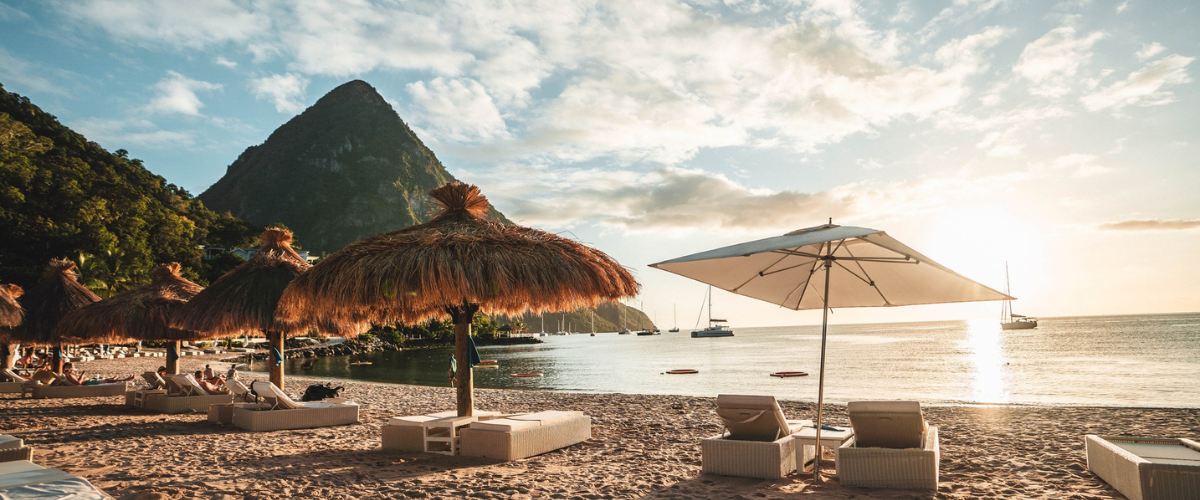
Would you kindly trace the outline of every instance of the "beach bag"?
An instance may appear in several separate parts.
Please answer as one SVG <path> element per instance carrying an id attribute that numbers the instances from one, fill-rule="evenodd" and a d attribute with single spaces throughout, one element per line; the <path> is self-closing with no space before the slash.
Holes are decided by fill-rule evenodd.
<path id="1" fill-rule="evenodd" d="M 302 397 L 302 401 L 306 402 L 319 401 L 329 398 L 340 397 L 340 392 L 344 390 L 343 386 L 333 387 L 328 383 L 325 385 L 317 385 L 319 384 L 310 385 L 305 391 Z"/>

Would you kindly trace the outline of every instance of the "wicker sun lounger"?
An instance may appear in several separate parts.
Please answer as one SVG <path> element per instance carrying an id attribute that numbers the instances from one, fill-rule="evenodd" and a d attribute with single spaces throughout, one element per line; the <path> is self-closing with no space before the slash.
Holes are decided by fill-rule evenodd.
<path id="1" fill-rule="evenodd" d="M 31 392 L 33 398 L 81 398 L 115 396 L 124 396 L 126 392 L 134 388 L 130 382 L 117 382 L 101 384 L 79 385 L 73 385 L 60 375 L 59 377 L 60 383 L 48 385 L 38 384 L 32 385 Z"/>
<path id="2" fill-rule="evenodd" d="M 25 446 L 22 439 L 7 435 L 0 434 L 0 462 L 5 462 L 17 460 L 32 460 L 32 448 Z"/>
<path id="3" fill-rule="evenodd" d="M 18 460 L 0 463 L 0 498 L 29 499 L 66 498 L 74 500 L 107 500 L 112 498 L 84 479 L 56 469 L 42 467 L 27 460 Z"/>
<path id="4" fill-rule="evenodd" d="M 1085 439 L 1087 463 L 1090 470 L 1131 500 L 1190 500 L 1200 498 L 1200 442 L 1184 439 L 1086 435 Z"/>
<path id="5" fill-rule="evenodd" d="M 175 374 L 166 378 L 168 387 L 175 386 L 174 394 L 170 390 L 167 394 L 155 393 L 145 394 L 144 409 L 170 414 L 190 412 L 208 412 L 210 405 L 230 403 L 234 398 L 230 393 L 210 394 L 201 386 L 197 382 L 192 374 Z"/>
<path id="6" fill-rule="evenodd" d="M 843 486 L 908 489 L 936 489 L 938 485 L 940 452 L 937 427 L 928 426 L 922 417 L 919 401 L 858 401 L 848 403 L 847 412 L 855 432 L 854 437 L 838 448 L 836 461 L 839 480 Z"/>
<path id="7" fill-rule="evenodd" d="M 797 470 L 796 444 L 792 434 L 813 423 L 807 420 L 787 420 L 773 395 L 732 395 L 724 394 L 717 397 L 717 413 L 727 432 L 701 440 L 702 472 L 707 474 L 772 479 L 780 478 Z"/>
<path id="8" fill-rule="evenodd" d="M 465 456 L 483 457 L 504 460 L 516 460 L 545 453 L 591 439 L 591 418 L 578 411 L 543 411 L 535 413 L 474 422 L 460 432 L 461 454 Z"/>
<path id="9" fill-rule="evenodd" d="M 457 416 L 457 411 L 447 411 L 424 415 L 393 417 L 381 428 L 381 448 L 387 450 L 418 452 L 424 451 L 424 423 L 433 420 Z M 476 411 L 475 415 L 483 417 L 479 414 L 489 414 L 494 413 Z"/>
<path id="10" fill-rule="evenodd" d="M 295 402 L 271 382 L 265 381 L 256 381 L 251 384 L 253 391 L 265 400 L 266 404 L 235 404 L 233 409 L 232 424 L 237 427 L 252 431 L 265 431 L 312 428 L 359 423 L 359 404 L 351 402 Z"/>

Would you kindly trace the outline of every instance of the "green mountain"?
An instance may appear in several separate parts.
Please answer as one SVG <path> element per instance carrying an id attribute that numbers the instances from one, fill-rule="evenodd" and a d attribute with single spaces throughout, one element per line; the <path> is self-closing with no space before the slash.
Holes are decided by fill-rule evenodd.
<path id="1" fill-rule="evenodd" d="M 85 281 L 94 288 L 111 292 L 145 281 L 153 263 L 180 261 L 190 279 L 206 275 L 199 244 L 236 245 L 251 243 L 254 227 L 227 214 L 222 216 L 210 210 L 184 190 L 149 172 L 138 159 L 131 159 L 123 149 L 112 153 L 58 122 L 56 118 L 31 103 L 28 98 L 7 91 L 0 85 L 0 272 L 0 281 L 33 286 L 52 257 L 79 259 L 80 252 L 98 257 L 80 266 Z"/>
<path id="2" fill-rule="evenodd" d="M 318 254 L 339 250 L 345 245 L 371 235 L 391 231 L 426 221 L 430 210 L 428 191 L 455 179 L 374 88 L 357 79 L 333 89 L 311 107 L 274 131 L 263 144 L 246 149 L 221 179 L 198 197 L 208 206 L 261 225 L 282 223 L 295 232 L 303 247 Z M 493 210 L 492 216 L 506 220 Z"/>
<path id="3" fill-rule="evenodd" d="M 593 324 L 596 332 L 613 332 L 621 330 L 622 325 L 633 331 L 649 329 L 656 326 L 645 313 L 635 308 L 617 303 L 600 304 L 596 309 L 594 317 L 590 311 L 586 309 L 563 313 L 526 314 L 518 318 L 498 318 L 497 323 L 501 325 L 510 324 L 513 319 L 519 319 L 528 332 L 556 332 L 562 330 L 581 333 L 592 332 Z"/>

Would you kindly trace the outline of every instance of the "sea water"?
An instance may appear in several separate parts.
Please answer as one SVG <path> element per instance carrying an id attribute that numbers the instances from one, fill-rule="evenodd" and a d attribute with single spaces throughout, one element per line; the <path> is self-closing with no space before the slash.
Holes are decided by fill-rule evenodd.
<path id="1" fill-rule="evenodd" d="M 1002 331 L 997 321 L 830 325 L 828 336 L 825 377 L 825 401 L 834 402 L 862 399 L 909 399 L 942 404 L 977 403 L 1200 408 L 1200 313 L 1194 314 L 1042 318 L 1037 329 Z M 821 332 L 818 326 L 735 328 L 734 338 L 691 338 L 687 331 L 650 336 L 604 333 L 541 337 L 543 344 L 479 348 L 482 358 L 498 360 L 497 368 L 475 368 L 475 387 L 708 396 L 724 393 L 771 394 L 786 400 L 816 401 L 818 390 Z M 311 371 L 300 370 L 301 359 L 288 360 L 288 373 L 385 382 L 448 386 L 448 360 L 452 348 L 321 358 Z M 776 378 L 769 374 L 782 371 L 808 371 L 806 377 Z M 664 372 L 675 369 L 696 369 L 698 374 L 671 375 Z M 512 373 L 541 372 L 541 378 L 513 378 Z M 371 365 L 351 365 L 352 361 L 365 361 Z"/>

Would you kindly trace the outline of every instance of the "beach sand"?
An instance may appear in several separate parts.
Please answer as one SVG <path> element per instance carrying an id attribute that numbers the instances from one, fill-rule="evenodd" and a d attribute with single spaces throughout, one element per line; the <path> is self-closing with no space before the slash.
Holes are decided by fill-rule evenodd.
<path id="1" fill-rule="evenodd" d="M 477 409 L 524 412 L 546 409 L 581 410 L 593 418 L 592 440 L 533 458 L 510 462 L 380 450 L 380 426 L 391 416 L 420 414 L 454 409 L 454 389 L 341 381 L 348 398 L 362 404 L 361 424 L 319 429 L 255 433 L 207 423 L 205 414 L 161 415 L 123 406 L 123 398 L 39 400 L 0 397 L 0 433 L 14 434 L 35 448 L 34 462 L 85 477 L 119 499 L 216 498 L 221 499 L 348 498 L 708 498 L 769 499 L 802 496 L 842 499 L 977 498 L 1104 499 L 1124 497 L 1085 469 L 1084 434 L 1200 437 L 1200 411 L 1193 409 L 1155 409 L 1056 407 L 924 407 L 927 421 L 941 428 L 941 477 L 938 492 L 864 489 L 840 486 L 835 479 L 812 486 L 810 474 L 795 474 L 776 481 L 701 475 L 700 439 L 721 432 L 712 398 L 615 394 L 584 394 L 513 390 L 475 390 Z M 88 362 L 81 368 L 106 375 L 127 375 L 157 368 L 163 358 L 131 358 Z M 814 418 L 813 403 L 781 402 L 789 418 Z M 224 356 L 183 357 L 180 367 L 191 372 Z M 833 425 L 848 425 L 843 406 L 829 405 L 826 414 Z M 320 380 L 289 375 L 289 394 Z M 243 373 L 242 379 L 264 378 L 262 374 Z"/>

